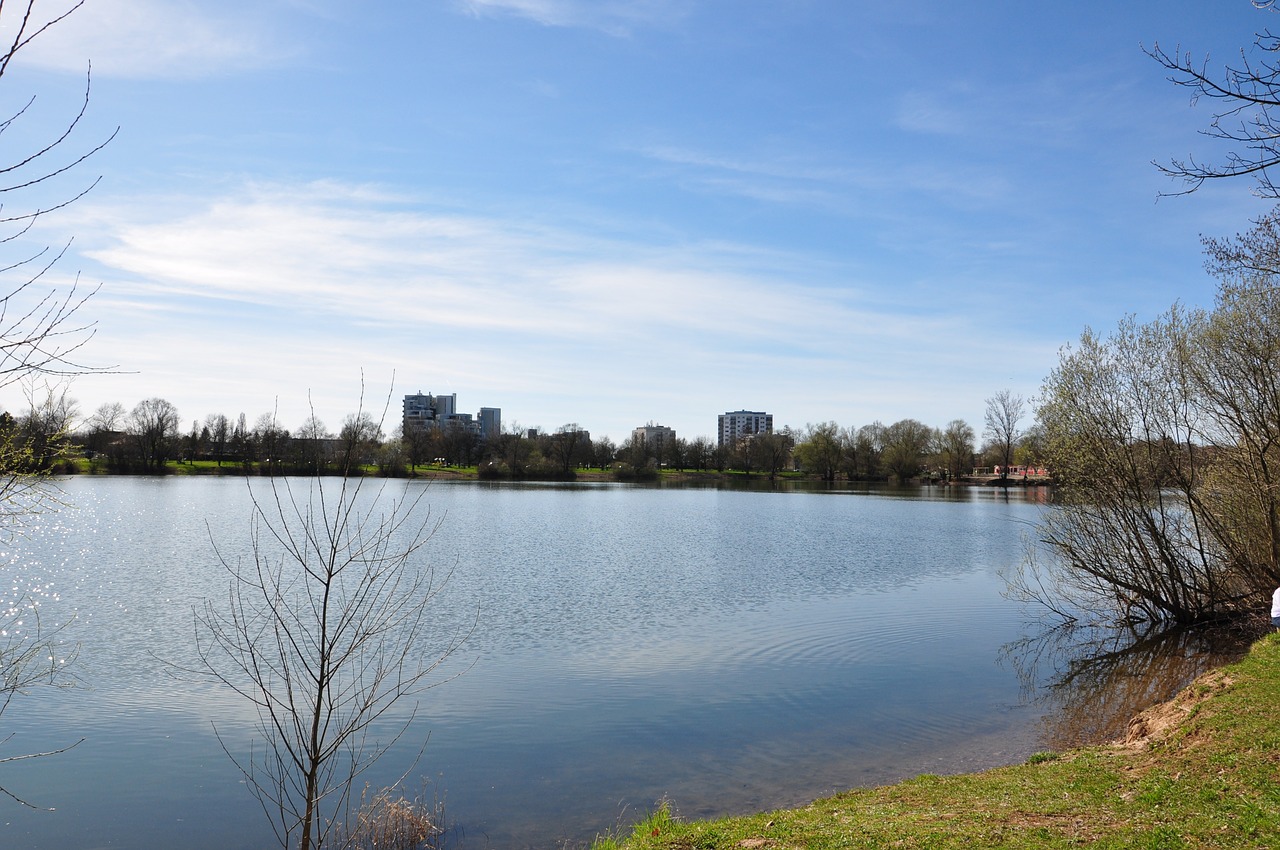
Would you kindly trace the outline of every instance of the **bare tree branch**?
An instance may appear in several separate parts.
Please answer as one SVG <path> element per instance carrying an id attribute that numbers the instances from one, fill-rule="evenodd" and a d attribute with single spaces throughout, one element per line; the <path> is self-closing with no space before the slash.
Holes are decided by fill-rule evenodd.
<path id="1" fill-rule="evenodd" d="M 78 359 L 82 348 L 94 337 L 94 322 L 81 320 L 81 309 L 98 289 L 81 287 L 78 281 L 68 286 L 50 285 L 46 280 L 54 264 L 66 254 L 70 242 L 55 252 L 48 247 L 24 252 L 16 260 L 0 262 L 0 273 L 17 279 L 0 287 L 0 389 L 16 383 L 105 371 Z M 73 681 L 65 671 L 76 651 L 64 648 L 58 637 L 62 627 L 43 628 L 37 604 L 24 598 L 8 601 L 0 612 L 0 715 L 17 695 L 37 686 L 66 686 Z M 58 504 L 58 494 L 42 473 L 48 464 L 48 422 L 40 427 L 46 446 L 34 446 L 30 427 L 25 435 L 5 413 L 0 425 L 0 536 L 21 533 L 28 519 Z M 76 113 L 46 142 L 0 166 L 0 193 L 12 204 L 28 203 L 26 189 L 50 183 L 82 165 L 115 137 L 114 130 L 104 140 L 76 153 L 70 146 L 87 113 L 91 92 L 91 72 L 87 72 L 83 99 Z M 9 33 L 0 49 L 0 79 L 19 52 L 80 8 L 85 0 L 79 0 L 43 23 L 36 16 L 36 0 L 9 4 L 0 0 L 0 30 Z M 60 200 L 30 203 L 35 207 L 0 213 L 0 225 L 13 225 L 0 234 L 0 245 L 14 246 L 30 234 L 38 219 L 79 200 L 99 182 L 95 177 L 83 188 L 62 193 Z M 0 135 L 31 116 L 32 98 L 0 124 Z M 66 748 L 0 757 L 0 764 L 10 764 L 65 752 Z M 35 805 L 0 783 L 0 793 L 27 807 Z M 57 413 L 58 404 L 51 391 L 49 413 Z M 30 420 L 39 413 L 33 399 Z M 62 413 L 70 412 L 63 394 Z"/>
<path id="2" fill-rule="evenodd" d="M 241 758 L 219 737 L 266 813 L 282 847 L 319 848 L 329 837 L 345 834 L 355 783 L 407 730 L 416 715 L 416 705 L 396 725 L 390 739 L 372 739 L 374 725 L 400 703 L 439 683 L 428 679 L 471 632 L 432 635 L 429 612 L 448 576 L 441 577 L 420 557 L 439 525 L 424 504 L 425 489 L 394 498 L 386 481 L 369 493 L 363 476 L 270 479 L 264 488 L 249 484 L 253 507 L 250 534 L 252 556 L 242 561 L 217 553 L 231 580 L 225 600 L 208 602 L 197 614 L 197 645 L 204 671 L 255 707 L 263 748 Z M 360 448 L 352 441 L 349 456 Z"/>
<path id="3" fill-rule="evenodd" d="M 1191 92 L 1191 102 L 1193 106 L 1203 98 L 1215 103 L 1215 111 L 1202 135 L 1226 143 L 1229 149 L 1220 162 L 1204 162 L 1194 156 L 1153 163 L 1163 174 L 1181 181 L 1185 189 L 1167 194 L 1176 195 L 1194 192 L 1208 181 L 1228 178 L 1253 177 L 1256 182 L 1255 192 L 1262 197 L 1280 198 L 1280 187 L 1274 181 L 1270 170 L 1280 162 L 1280 122 L 1275 111 L 1280 105 L 1280 67 L 1272 57 L 1280 50 L 1280 38 L 1264 30 L 1255 37 L 1254 48 L 1263 55 L 1251 60 L 1248 51 L 1241 49 L 1239 66 L 1225 66 L 1220 77 L 1210 71 L 1208 59 L 1197 61 L 1179 46 L 1169 53 L 1156 44 L 1143 51 L 1169 72 L 1168 81 Z M 1255 0 L 1254 6 L 1270 9 L 1271 3 L 1261 5 Z"/>

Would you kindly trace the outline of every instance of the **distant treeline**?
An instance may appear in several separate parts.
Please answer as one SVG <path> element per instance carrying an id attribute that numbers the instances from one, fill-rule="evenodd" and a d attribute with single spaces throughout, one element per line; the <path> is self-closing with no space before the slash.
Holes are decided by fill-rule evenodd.
<path id="1" fill-rule="evenodd" d="M 959 419 L 938 430 L 913 419 L 846 429 L 832 422 L 743 436 L 728 446 L 706 437 L 666 439 L 649 443 L 637 436 L 618 444 L 607 437 L 594 438 L 574 422 L 550 432 L 517 428 L 487 436 L 465 427 L 415 427 L 386 436 L 382 423 L 365 411 L 346 416 L 335 435 L 313 414 L 292 432 L 267 413 L 250 425 L 246 416 L 210 415 L 183 429 L 177 408 L 163 398 L 147 398 L 128 410 L 120 403 L 105 404 L 83 419 L 74 400 L 60 387 L 34 396 L 24 415 L 0 414 L 0 430 L 7 453 L 6 468 L 26 471 L 162 473 L 175 462 L 263 474 L 376 474 L 402 477 L 430 464 L 474 469 L 481 478 L 571 480 L 581 468 L 608 471 L 624 481 L 655 478 L 661 469 L 775 475 L 786 473 L 857 481 L 956 480 L 975 468 L 1037 462 L 1035 432 L 1018 432 L 1022 400 L 1004 393 L 988 401 L 987 441 L 979 450 L 974 429 Z M 1004 414 L 1007 429 L 994 428 L 993 411 Z"/>

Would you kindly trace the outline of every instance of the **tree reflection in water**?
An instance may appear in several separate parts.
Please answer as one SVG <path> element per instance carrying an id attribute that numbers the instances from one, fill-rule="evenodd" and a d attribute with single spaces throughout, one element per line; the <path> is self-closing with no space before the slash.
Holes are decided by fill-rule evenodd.
<path id="1" fill-rule="evenodd" d="M 1130 720 L 1144 709 L 1167 700 L 1201 674 L 1241 658 L 1263 631 L 1254 624 L 1229 628 L 1201 628 L 1139 634 L 1129 630 L 1066 623 L 1055 626 L 1006 645 L 1001 653 L 1018 675 L 1024 700 L 1045 707 L 1043 742 L 1049 749 L 1060 750 L 1123 738 Z"/>

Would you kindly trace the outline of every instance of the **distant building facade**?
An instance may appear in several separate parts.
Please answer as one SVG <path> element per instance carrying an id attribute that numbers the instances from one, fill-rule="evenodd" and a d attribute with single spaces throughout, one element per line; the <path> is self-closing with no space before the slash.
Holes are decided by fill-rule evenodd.
<path id="1" fill-rule="evenodd" d="M 479 409 L 478 420 L 481 435 L 486 438 L 497 435 L 501 433 L 501 408 L 483 407 Z"/>
<path id="2" fill-rule="evenodd" d="M 643 445 L 647 453 L 654 457 L 663 458 L 668 447 L 676 441 L 676 432 L 670 427 L 655 424 L 651 422 L 646 425 L 633 429 L 632 436 L 633 444 Z"/>
<path id="3" fill-rule="evenodd" d="M 470 414 L 457 412 L 456 394 L 443 395 L 419 393 L 404 396 L 402 425 L 405 434 L 415 430 L 438 428 L 462 428 L 483 437 L 495 435 L 501 432 L 501 408 L 483 407 L 475 417 Z"/>
<path id="4" fill-rule="evenodd" d="M 759 434 L 772 433 L 773 429 L 773 418 L 770 413 L 740 410 L 721 414 L 718 418 L 718 445 L 722 447 L 731 446 L 743 437 Z"/>
<path id="5" fill-rule="evenodd" d="M 420 428 L 434 427 L 446 418 L 454 413 L 456 408 L 456 394 L 444 395 L 425 394 L 420 391 L 415 395 L 405 395 L 403 403 L 403 428 L 407 432 L 412 428 Z"/>

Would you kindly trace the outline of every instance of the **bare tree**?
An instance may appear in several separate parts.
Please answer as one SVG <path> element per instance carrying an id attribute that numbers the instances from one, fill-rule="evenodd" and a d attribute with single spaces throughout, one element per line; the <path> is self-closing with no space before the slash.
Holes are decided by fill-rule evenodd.
<path id="1" fill-rule="evenodd" d="M 1062 353 L 1059 365 L 1045 381 L 1037 416 L 1046 436 L 1046 451 L 1058 488 L 1057 506 L 1040 521 L 1038 534 L 1056 556 L 1050 563 L 1028 562 L 1028 572 L 1014 585 L 1034 598 L 1042 586 L 1084 614 L 1143 627 L 1162 622 L 1192 623 L 1223 615 L 1242 602 L 1240 585 L 1231 577 L 1210 532 L 1212 512 L 1200 487 L 1205 471 L 1198 468 L 1203 454 L 1196 449 L 1198 408 L 1188 369 L 1192 333 L 1186 316 L 1175 310 L 1159 320 L 1142 326 L 1127 318 L 1106 338 L 1087 331 L 1076 345 Z"/>
<path id="2" fill-rule="evenodd" d="M 401 441 L 404 447 L 407 461 L 411 469 L 415 469 L 420 465 L 427 462 L 432 456 L 430 452 L 435 434 L 431 433 L 437 429 L 429 429 L 417 423 L 401 426 Z"/>
<path id="3" fill-rule="evenodd" d="M 218 466 L 221 466 L 226 453 L 227 446 L 231 431 L 230 419 L 224 414 L 210 414 L 206 416 L 204 426 L 209 434 L 209 445 Z"/>
<path id="4" fill-rule="evenodd" d="M 604 470 L 613 462 L 617 453 L 617 447 L 614 443 L 611 438 L 606 436 L 595 439 L 592 443 L 592 458 L 593 462 L 599 469 Z"/>
<path id="5" fill-rule="evenodd" d="M 699 436 L 688 442 L 686 455 L 687 461 L 692 468 L 703 471 L 707 470 L 711 463 L 711 457 L 714 447 L 711 441 L 706 436 Z M 599 440 L 596 445 L 599 446 Z"/>
<path id="6" fill-rule="evenodd" d="M 78 359 L 80 351 L 94 335 L 93 323 L 80 320 L 79 311 L 97 289 L 82 291 L 76 283 L 65 289 L 43 285 L 46 274 L 65 253 L 67 245 L 58 250 L 47 247 L 20 254 L 17 259 L 0 264 L 0 272 L 16 278 L 0 297 L 0 388 L 34 374 L 70 376 L 96 370 Z M 115 134 L 79 153 L 67 149 L 88 109 L 91 84 L 87 76 L 83 102 L 78 113 L 51 139 L 13 157 L 12 161 L 0 166 L 0 199 L 16 198 L 29 188 L 48 183 L 75 168 L 109 143 Z M 10 62 L 31 42 L 62 21 L 84 4 L 82 0 L 54 18 L 42 20 L 37 16 L 35 0 L 9 7 L 0 4 L 0 21 L 9 31 L 0 46 L 0 79 L 7 73 Z M 27 235 L 38 219 L 83 197 L 99 180 L 94 178 L 88 186 L 70 190 L 59 200 L 32 208 L 11 210 L 12 202 L 0 205 L 0 224 L 12 229 L 0 235 L 0 244 L 13 245 Z M 9 129 L 28 116 L 34 97 L 0 122 L 0 128 Z"/>
<path id="7" fill-rule="evenodd" d="M 448 463 L 458 465 L 468 465 L 472 463 L 480 443 L 480 436 L 470 429 L 458 427 L 433 428 L 431 445 L 440 446 L 440 456 L 445 457 Z M 500 443 L 500 435 L 492 434 L 484 439 L 487 444 Z"/>
<path id="8" fill-rule="evenodd" d="M 177 409 L 171 402 L 161 398 L 151 398 L 140 401 L 128 415 L 128 427 L 136 442 L 145 467 L 156 469 L 161 468 L 167 460 L 171 442 L 179 433 L 180 421 Z"/>
<path id="9" fill-rule="evenodd" d="M 1058 555 L 1056 567 L 1034 573 L 1030 586 L 1050 586 L 1091 610 L 1104 609 L 1129 622 L 1192 623 L 1255 612 L 1280 580 L 1280 288 L 1273 258 L 1280 254 L 1280 235 L 1273 212 L 1247 234 L 1228 241 L 1209 240 L 1210 266 L 1222 278 L 1213 310 L 1174 308 L 1145 325 L 1127 318 L 1106 338 L 1087 332 L 1045 381 L 1038 416 L 1042 450 L 1058 483 L 1058 508 L 1047 514 L 1039 533 Z"/>
<path id="10" fill-rule="evenodd" d="M 409 727 L 417 706 L 389 741 L 371 742 L 370 729 L 395 706 L 433 684 L 426 679 L 467 635 L 453 632 L 431 646 L 429 609 L 443 584 L 420 556 L 437 525 L 423 503 L 424 490 L 390 498 L 386 481 L 373 492 L 365 492 L 367 478 L 343 476 L 334 478 L 313 477 L 305 487 L 288 478 L 273 478 L 259 491 L 249 484 L 253 502 L 252 555 L 244 561 L 218 554 L 231 579 L 226 600 L 208 602 L 197 616 L 197 645 L 205 670 L 257 708 L 258 730 L 267 746 L 239 757 L 222 741 L 267 815 L 282 847 L 318 848 L 341 835 L 352 804 L 353 785 Z"/>
<path id="11" fill-rule="evenodd" d="M 957 419 L 950 422 L 940 436 L 940 457 L 946 470 L 947 478 L 954 480 L 968 474 L 973 464 L 975 437 L 974 429 L 963 420 Z"/>
<path id="12" fill-rule="evenodd" d="M 528 437 L 529 430 L 524 428 L 518 423 L 513 422 L 489 444 L 505 470 L 505 474 L 514 479 L 523 478 L 527 470 L 527 465 L 532 449 L 532 442 Z"/>
<path id="13" fill-rule="evenodd" d="M 1013 461 L 1014 449 L 1021 435 L 1020 424 L 1025 412 L 1025 401 L 1022 397 L 1005 388 L 986 400 L 985 423 L 984 437 L 994 446 L 1003 465 L 1001 474 L 1007 478 L 1009 468 Z"/>
<path id="14" fill-rule="evenodd" d="M 76 653 L 76 647 L 60 645 L 59 634 L 62 627 L 46 628 L 41 622 L 38 606 L 24 597 L 4 602 L 0 610 L 0 633 L 6 637 L 0 644 L 0 670 L 4 677 L 0 685 L 0 716 L 16 696 L 38 686 L 69 687 L 72 683 L 66 672 Z M 81 742 L 77 741 L 66 747 L 33 753 L 29 752 L 7 755 L 0 753 L 0 766 L 64 752 Z M 43 501 L 48 494 L 7 490 L 4 495 L 6 509 L 12 509 L 15 499 L 29 506 L 28 497 L 34 496 Z M 27 807 L 38 808 L 34 804 L 20 796 L 1 782 L 0 793 Z"/>
<path id="15" fill-rule="evenodd" d="M 330 435 L 323 421 L 312 411 L 297 430 L 297 436 L 301 438 L 315 440 L 327 439 Z"/>
<path id="16" fill-rule="evenodd" d="M 1274 181 L 1269 170 L 1280 163 L 1280 119 L 1275 112 L 1280 106 L 1280 66 L 1272 57 L 1280 51 L 1280 38 L 1265 30 L 1256 36 L 1253 45 L 1259 56 L 1251 59 L 1247 50 L 1241 50 L 1239 65 L 1225 65 L 1220 76 L 1210 70 L 1208 60 L 1198 61 L 1178 47 L 1171 54 L 1156 44 L 1145 52 L 1168 72 L 1170 82 L 1190 91 L 1193 105 L 1202 99 L 1215 103 L 1215 110 L 1203 135 L 1227 144 L 1229 149 L 1220 163 L 1206 163 L 1193 157 L 1153 163 L 1166 175 L 1181 180 L 1186 188 L 1180 194 L 1193 192 L 1209 180 L 1252 176 L 1257 184 L 1256 191 L 1261 197 L 1280 198 L 1280 188 Z M 1254 6 L 1271 9 L 1273 2 L 1254 0 Z"/>
<path id="17" fill-rule="evenodd" d="M 590 451 L 590 434 L 576 422 L 563 425 L 552 435 L 549 448 L 551 455 L 557 466 L 558 472 L 565 480 L 575 477 L 575 468 L 583 459 L 583 455 Z"/>
<path id="18" fill-rule="evenodd" d="M 665 464 L 668 469 L 685 470 L 691 465 L 690 446 L 688 441 L 677 436 L 672 439 L 665 441 L 662 450 L 661 462 Z"/>
<path id="19" fill-rule="evenodd" d="M 88 418 L 84 423 L 82 433 L 87 454 L 92 457 L 101 454 L 119 455 L 120 453 L 115 443 L 119 433 L 123 426 L 127 412 L 119 401 L 101 404 Z"/>
<path id="20" fill-rule="evenodd" d="M 281 426 L 275 412 L 261 414 L 256 421 L 253 433 L 253 441 L 259 448 L 259 461 L 273 473 L 280 471 L 286 458 L 290 451 L 291 436 L 288 430 Z"/>
<path id="21" fill-rule="evenodd" d="M 728 449 L 728 455 L 727 462 L 730 468 L 739 470 L 750 476 L 755 468 L 756 454 L 751 445 L 757 434 L 744 434 L 732 442 Z"/>
<path id="22" fill-rule="evenodd" d="M 297 430 L 295 444 L 296 454 L 298 458 L 307 469 L 313 471 L 318 471 L 324 464 L 327 453 L 323 442 L 331 436 L 322 420 L 312 411 Z"/>
<path id="23" fill-rule="evenodd" d="M 385 440 L 376 449 L 375 458 L 378 474 L 385 477 L 402 477 L 408 474 L 407 451 L 403 437 L 393 435 L 391 439 Z"/>
<path id="24" fill-rule="evenodd" d="M 126 410 L 120 402 L 111 402 L 100 405 L 85 423 L 90 430 L 108 433 L 119 430 L 123 425 L 126 415 Z"/>
<path id="25" fill-rule="evenodd" d="M 342 451 L 347 461 L 357 467 L 371 463 L 384 435 L 381 423 L 365 410 L 345 416 L 338 438 L 342 441 Z"/>
<path id="26" fill-rule="evenodd" d="M 0 285 L 0 388 L 38 377 L 66 377 L 100 370 L 80 360 L 81 349 L 93 338 L 94 325 L 79 314 L 95 290 L 47 285 L 46 276 L 67 248 L 26 248 L 23 243 L 41 217 L 72 203 L 96 185 L 97 181 L 62 192 L 53 184 L 106 145 L 115 134 L 88 148 L 75 149 L 78 128 L 89 106 L 90 83 L 86 75 L 84 99 L 76 115 L 50 134 L 40 137 L 38 127 L 27 138 L 44 139 L 14 151 L 0 166 L 0 244 L 15 255 L 0 261 L 0 274 L 8 280 Z M 65 684 L 63 659 L 57 645 L 57 628 L 43 628 L 36 605 L 23 598 L 7 599 L 0 608 L 0 715 L 16 695 L 32 686 Z M 0 534 L 17 533 L 31 515 L 45 510 L 57 498 L 41 476 L 30 474 L 31 446 L 10 427 L 0 434 Z M 51 18 L 37 16 L 35 0 L 0 6 L 0 79 L 8 72 L 11 61 L 33 41 L 66 18 L 84 3 L 80 0 Z M 18 125 L 31 122 L 33 98 L 0 118 L 0 132 L 22 146 Z M 28 205 L 26 191 L 37 186 L 51 191 L 56 200 Z M 0 764 L 51 754 L 46 752 L 0 756 Z M 4 785 L 0 792 L 27 804 Z"/>
<path id="27" fill-rule="evenodd" d="M 22 432 L 30 449 L 32 471 L 48 471 L 57 459 L 67 451 L 71 432 L 78 417 L 78 404 L 69 394 L 69 388 L 65 379 L 58 379 L 54 384 L 45 378 L 38 382 L 29 381 L 23 386 L 28 402 L 28 411 L 22 418 Z"/>
<path id="28" fill-rule="evenodd" d="M 231 454 L 245 467 L 254 460 L 256 448 L 252 433 L 249 428 L 246 414 L 242 411 L 238 416 L 236 422 L 231 431 L 230 440 Z"/>

